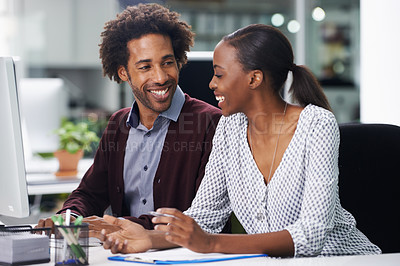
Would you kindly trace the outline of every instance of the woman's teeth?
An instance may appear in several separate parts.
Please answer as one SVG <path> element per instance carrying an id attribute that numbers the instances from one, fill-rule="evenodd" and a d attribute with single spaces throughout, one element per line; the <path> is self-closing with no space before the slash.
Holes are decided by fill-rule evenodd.
<path id="1" fill-rule="evenodd" d="M 216 96 L 216 100 L 219 102 L 223 102 L 225 99 L 225 97 L 223 96 Z"/>

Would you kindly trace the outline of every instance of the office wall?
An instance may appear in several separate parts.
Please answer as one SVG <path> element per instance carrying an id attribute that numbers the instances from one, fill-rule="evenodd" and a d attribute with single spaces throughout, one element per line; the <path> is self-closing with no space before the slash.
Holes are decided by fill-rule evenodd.
<path id="1" fill-rule="evenodd" d="M 365 123 L 387 123 L 400 125 L 400 83 L 399 79 L 400 75 L 400 18 L 399 14 L 400 6 L 400 1 L 396 0 L 383 0 L 377 1 L 365 0 L 361 0 L 360 5 L 361 27 L 361 60 L 360 87 L 361 121 Z"/>

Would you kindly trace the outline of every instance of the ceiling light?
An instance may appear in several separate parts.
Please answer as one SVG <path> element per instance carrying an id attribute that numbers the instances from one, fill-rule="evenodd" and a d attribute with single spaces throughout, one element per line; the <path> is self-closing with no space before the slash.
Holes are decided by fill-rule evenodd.
<path id="1" fill-rule="evenodd" d="M 278 13 L 274 14 L 271 18 L 271 22 L 273 26 L 279 27 L 283 25 L 284 21 L 284 16 L 282 14 Z"/>
<path id="2" fill-rule="evenodd" d="M 295 20 L 291 20 L 291 22 L 290 20 L 287 26 L 288 31 L 292 33 L 297 33 L 300 29 L 301 27 L 299 22 Z"/>
<path id="3" fill-rule="evenodd" d="M 312 18 L 316 21 L 320 21 L 324 20 L 325 16 L 326 15 L 324 10 L 320 7 L 315 7 L 312 13 Z"/>

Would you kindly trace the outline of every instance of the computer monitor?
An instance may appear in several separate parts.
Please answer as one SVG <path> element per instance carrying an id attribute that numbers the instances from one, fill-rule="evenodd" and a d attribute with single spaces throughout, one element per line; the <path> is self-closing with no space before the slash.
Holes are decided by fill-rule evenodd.
<path id="1" fill-rule="evenodd" d="M 59 147 L 59 141 L 57 135 L 52 132 L 61 126 L 62 118 L 69 117 L 68 108 L 69 97 L 65 87 L 64 82 L 61 78 L 22 78 L 19 83 L 18 91 L 19 90 L 22 122 L 25 127 L 27 134 L 23 141 L 26 145 L 28 141 L 29 146 L 25 145 L 25 158 L 28 174 L 30 171 L 30 160 L 28 148 L 30 149 L 31 156 L 37 153 L 46 153 L 56 151 Z"/>
<path id="2" fill-rule="evenodd" d="M 12 57 L 0 57 L 0 123 L 1 127 L 0 132 L 0 221 L 1 215 L 20 218 L 29 216 L 29 204 L 27 188 L 22 137 L 21 122 L 19 106 L 15 67 L 14 61 Z"/>
<path id="3" fill-rule="evenodd" d="M 188 52 L 188 60 L 187 64 L 183 66 L 179 76 L 179 84 L 183 91 L 187 93 L 192 97 L 202 100 L 218 108 L 218 104 L 212 91 L 210 90 L 209 85 L 214 73 L 213 64 L 213 51 L 198 51 L 196 52 Z"/>

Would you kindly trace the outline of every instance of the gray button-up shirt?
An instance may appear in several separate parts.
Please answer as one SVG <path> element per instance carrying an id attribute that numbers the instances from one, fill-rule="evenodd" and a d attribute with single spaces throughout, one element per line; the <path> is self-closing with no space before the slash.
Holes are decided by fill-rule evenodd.
<path id="1" fill-rule="evenodd" d="M 139 120 L 139 112 L 136 101 L 133 102 L 132 108 L 127 120 L 127 124 L 130 128 L 126 148 L 124 163 L 124 181 L 125 203 L 130 209 L 131 216 L 137 217 L 150 211 L 154 210 L 153 193 L 153 180 L 157 170 L 169 125 L 171 120 L 176 122 L 178 118 L 186 98 L 178 85 L 174 94 L 170 108 L 158 116 L 151 129 L 147 129 Z"/>

